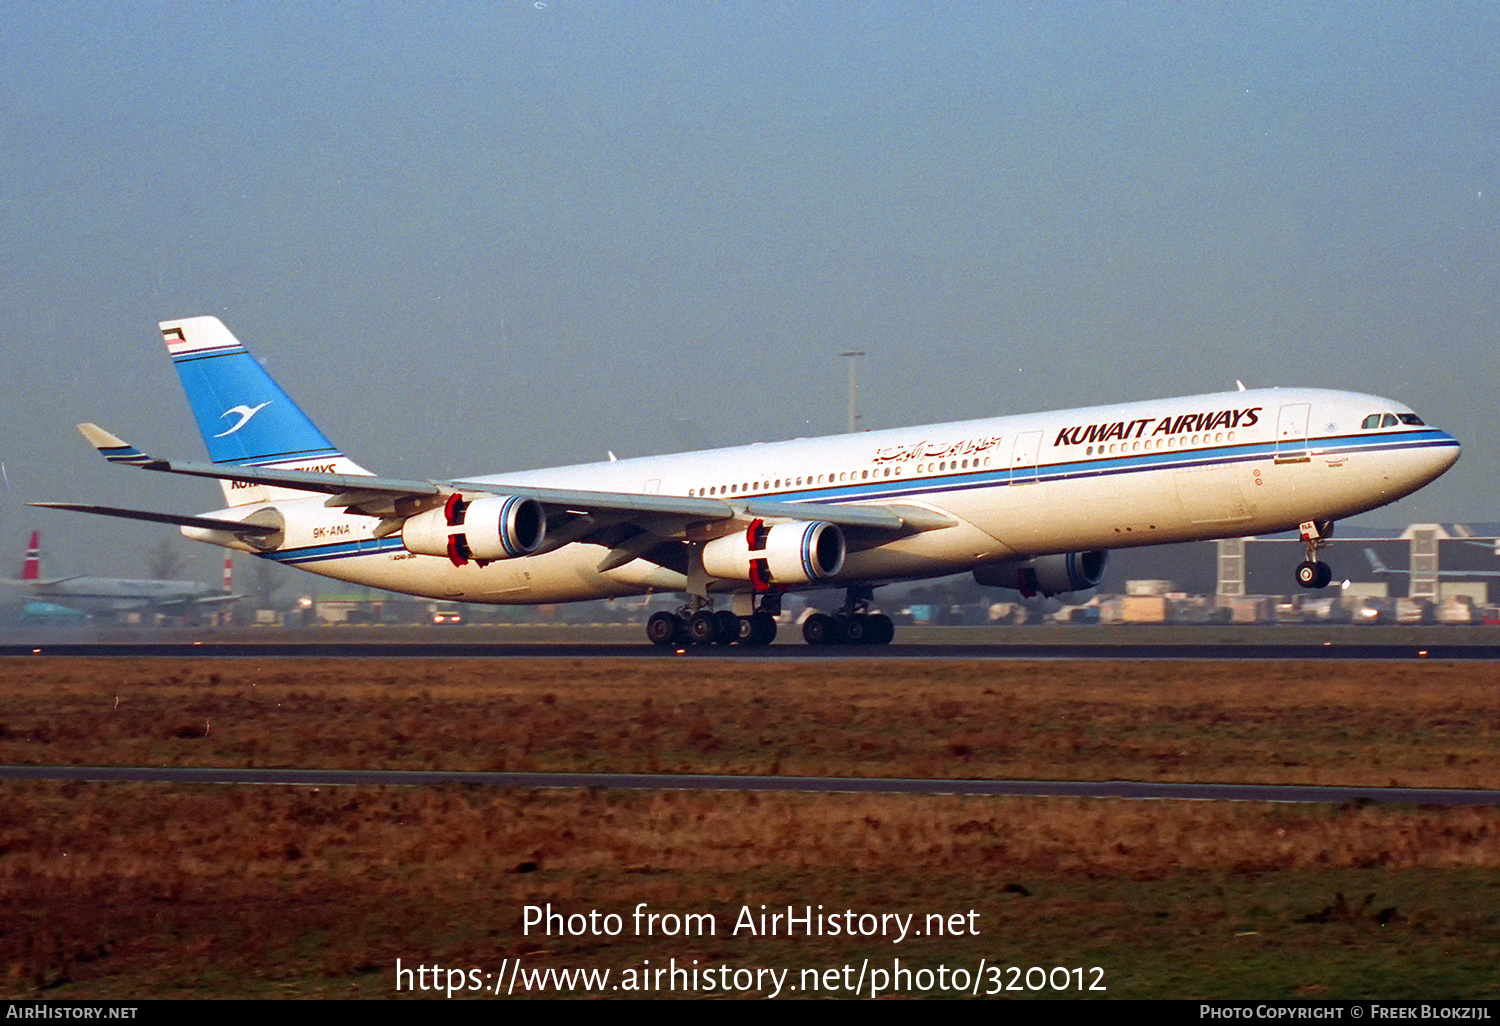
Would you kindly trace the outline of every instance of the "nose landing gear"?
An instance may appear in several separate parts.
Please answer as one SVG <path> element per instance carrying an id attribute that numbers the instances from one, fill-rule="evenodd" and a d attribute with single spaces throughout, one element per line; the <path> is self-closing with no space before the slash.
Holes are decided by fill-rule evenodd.
<path id="1" fill-rule="evenodd" d="M 1333 572 L 1329 565 L 1317 559 L 1318 548 L 1332 535 L 1333 521 L 1309 521 L 1300 525 L 1301 537 L 1305 545 L 1306 559 L 1298 565 L 1296 573 L 1298 585 L 1308 589 L 1320 589 L 1328 586 L 1332 582 Z"/>

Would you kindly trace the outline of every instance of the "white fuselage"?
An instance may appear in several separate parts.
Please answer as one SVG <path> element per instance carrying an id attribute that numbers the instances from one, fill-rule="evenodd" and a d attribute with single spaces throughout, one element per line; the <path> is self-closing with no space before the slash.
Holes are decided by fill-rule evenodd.
<path id="1" fill-rule="evenodd" d="M 818 588 L 936 576 L 1049 554 L 1271 533 L 1350 516 L 1393 502 L 1437 477 L 1458 458 L 1459 445 L 1450 435 L 1416 421 L 1380 428 L 1363 427 L 1371 414 L 1411 415 L 1405 406 L 1380 397 L 1312 389 L 1261 389 L 789 441 L 530 471 L 471 479 L 500 493 L 507 485 L 682 496 L 806 503 L 810 521 L 824 504 L 897 505 L 931 510 L 954 521 L 951 526 L 851 546 L 841 571 Z M 607 547 L 574 542 L 543 554 L 456 566 L 445 558 L 408 552 L 399 534 L 376 539 L 377 519 L 329 508 L 320 494 L 274 502 L 287 524 L 282 543 L 262 556 L 333 578 L 406 593 L 466 601 L 518 604 L 580 600 L 687 587 L 683 573 L 641 558 L 601 572 Z M 722 581 L 710 590 L 744 591 L 745 581 Z M 225 542 L 197 529 L 183 528 L 188 536 Z"/>

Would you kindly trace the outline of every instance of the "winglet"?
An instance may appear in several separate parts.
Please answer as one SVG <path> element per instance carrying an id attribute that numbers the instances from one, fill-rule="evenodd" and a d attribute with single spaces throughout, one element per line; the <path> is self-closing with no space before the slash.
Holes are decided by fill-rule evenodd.
<path id="1" fill-rule="evenodd" d="M 157 469 L 169 466 L 168 462 L 150 456 L 109 432 L 91 423 L 76 425 L 87 441 L 98 449 L 107 461 L 152 469 Z"/>

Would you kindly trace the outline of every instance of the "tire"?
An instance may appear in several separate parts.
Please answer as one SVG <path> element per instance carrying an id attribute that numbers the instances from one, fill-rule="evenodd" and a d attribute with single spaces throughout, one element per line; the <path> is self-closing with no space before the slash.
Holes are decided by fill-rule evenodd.
<path id="1" fill-rule="evenodd" d="M 738 640 L 739 624 L 739 619 L 733 612 L 726 610 L 720 610 L 714 614 L 715 628 L 714 643 L 718 645 L 729 645 Z"/>
<path id="2" fill-rule="evenodd" d="M 870 617 L 869 625 L 870 629 L 870 636 L 869 643 L 877 645 L 885 645 L 890 643 L 894 636 L 894 624 L 890 617 L 883 614 L 875 614 Z"/>
<path id="3" fill-rule="evenodd" d="M 662 647 L 670 646 L 674 643 L 678 628 L 678 618 L 675 614 L 668 612 L 657 612 L 650 617 L 646 626 L 647 637 L 653 644 Z"/>
<path id="4" fill-rule="evenodd" d="M 803 634 L 805 642 L 812 646 L 820 646 L 829 644 L 834 641 L 835 629 L 835 623 L 832 617 L 821 613 L 814 613 L 803 622 Z"/>
<path id="5" fill-rule="evenodd" d="M 1320 564 L 1310 561 L 1299 562 L 1296 572 L 1297 583 L 1302 587 L 1310 589 L 1320 587 L 1318 583 L 1319 573 L 1318 568 Z"/>
<path id="6" fill-rule="evenodd" d="M 701 611 L 692 616 L 687 623 L 687 637 L 692 644 L 701 645 L 711 644 L 716 637 L 717 627 L 713 613 Z"/>
<path id="7" fill-rule="evenodd" d="M 843 621 L 843 641 L 848 644 L 864 644 L 870 641 L 869 619 L 866 615 L 854 614 Z"/>
<path id="8" fill-rule="evenodd" d="M 777 632 L 777 625 L 775 619 L 767 613 L 762 612 L 753 614 L 748 620 L 751 628 L 751 637 L 747 643 L 742 636 L 742 642 L 756 647 L 770 645 L 775 639 Z"/>

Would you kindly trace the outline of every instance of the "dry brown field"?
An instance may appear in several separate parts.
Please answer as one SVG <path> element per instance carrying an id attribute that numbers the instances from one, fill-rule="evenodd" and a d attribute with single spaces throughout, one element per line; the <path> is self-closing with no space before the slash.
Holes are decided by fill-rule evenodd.
<path id="1" fill-rule="evenodd" d="M 1032 990 L 1008 967 L 1099 968 L 1106 997 L 1500 997 L 1500 809 L 793 794 L 8 783 L 0 811 L 0 994 L 11 997 L 397 996 L 396 964 L 473 971 L 464 984 L 512 969 L 610 969 L 618 986 L 627 972 L 666 965 L 800 971 L 853 967 L 966 970 L 981 991 L 1020 982 L 1019 997 L 1080 996 L 1076 989 Z M 618 660 L 11 660 L 0 662 L 0 763 L 1011 777 L 1482 787 L 1500 783 L 1500 667 L 1486 663 L 744 661 L 685 657 Z M 759 936 L 732 929 L 742 909 L 960 915 L 973 929 L 946 937 Z M 526 931 L 525 907 L 549 905 L 562 914 L 620 913 L 620 935 Z M 643 901 L 650 912 L 714 916 L 712 936 L 638 936 L 629 915 Z M 906 993 L 949 993 L 915 978 Z"/>

